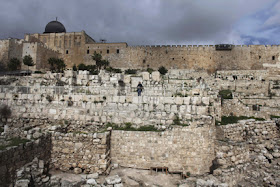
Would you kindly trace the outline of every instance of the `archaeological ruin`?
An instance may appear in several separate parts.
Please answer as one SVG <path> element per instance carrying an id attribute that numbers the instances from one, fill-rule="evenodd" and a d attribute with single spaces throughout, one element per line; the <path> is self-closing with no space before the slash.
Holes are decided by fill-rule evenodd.
<path id="1" fill-rule="evenodd" d="M 0 186 L 112 186 L 160 186 L 155 181 L 151 184 L 146 181 L 123 175 L 112 175 L 116 169 L 126 168 L 149 171 L 153 175 L 159 174 L 180 176 L 180 181 L 173 185 L 182 187 L 191 186 L 280 186 L 280 46 L 251 45 L 247 46 L 237 46 L 224 44 L 212 46 L 129 46 L 125 43 L 98 43 L 84 32 L 67 32 L 64 26 L 56 20 L 47 24 L 44 34 L 26 34 L 24 39 L 9 39 L 0 41 L 0 61 L 4 68 L 12 57 L 21 59 L 26 55 L 31 55 L 35 65 L 30 67 L 33 73 L 20 76 L 3 74 L 0 78 Z M 96 75 L 84 70 L 73 70 L 71 66 L 81 64 L 94 65 L 92 58 L 94 52 L 101 54 L 113 68 L 119 68 L 119 72 L 112 72 L 102 68 Z M 53 57 L 63 59 L 67 66 L 63 73 L 56 73 L 49 71 L 48 59 Z M 76 181 L 60 177 L 69 173 L 82 178 Z M 141 97 L 137 95 L 137 86 L 140 81 L 144 87 Z M 165 74 L 157 70 L 162 66 L 169 71 Z M 135 69 L 131 74 L 126 69 Z M 28 66 L 22 65 L 22 69 L 26 70 Z"/>

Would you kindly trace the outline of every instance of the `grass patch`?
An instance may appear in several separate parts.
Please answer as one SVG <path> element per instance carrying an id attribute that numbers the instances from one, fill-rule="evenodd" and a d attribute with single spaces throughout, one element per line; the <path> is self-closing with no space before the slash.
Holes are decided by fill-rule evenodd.
<path id="1" fill-rule="evenodd" d="M 181 121 L 178 115 L 175 115 L 175 119 L 174 117 L 172 125 L 183 126 L 189 126 L 189 124 L 187 124 L 181 123 Z"/>
<path id="2" fill-rule="evenodd" d="M 232 91 L 230 90 L 220 90 L 219 92 L 219 96 L 220 95 L 222 99 L 232 99 L 233 98 L 232 93 Z"/>
<path id="3" fill-rule="evenodd" d="M 126 123 L 122 125 L 120 125 L 112 123 L 107 123 L 106 126 L 106 128 L 111 127 L 112 127 L 113 130 L 117 130 L 132 131 L 154 131 L 159 132 L 162 130 L 159 130 L 153 126 L 151 125 L 146 126 L 142 126 L 138 128 L 132 127 L 132 124 L 130 123 Z"/>
<path id="4" fill-rule="evenodd" d="M 255 119 L 257 121 L 265 121 L 265 119 L 263 118 L 258 118 L 252 117 L 242 116 L 236 117 L 238 116 L 222 116 L 222 120 L 220 121 L 216 120 L 215 124 L 218 125 L 219 125 L 220 122 L 220 125 L 224 125 L 236 123 L 240 120 Z"/>
<path id="5" fill-rule="evenodd" d="M 125 74 L 136 74 L 137 72 L 137 70 L 135 69 L 127 69 L 126 71 L 125 69 Z"/>
<path id="6" fill-rule="evenodd" d="M 274 118 L 280 118 L 280 116 L 271 115 L 270 117 L 271 119 Z"/>
<path id="7" fill-rule="evenodd" d="M 30 141 L 26 139 L 16 138 L 12 138 L 7 140 L 8 142 L 9 140 L 9 144 L 5 145 L 0 145 L 0 150 L 3 150 L 7 148 L 8 147 L 17 146 L 22 143 L 24 144 Z"/>

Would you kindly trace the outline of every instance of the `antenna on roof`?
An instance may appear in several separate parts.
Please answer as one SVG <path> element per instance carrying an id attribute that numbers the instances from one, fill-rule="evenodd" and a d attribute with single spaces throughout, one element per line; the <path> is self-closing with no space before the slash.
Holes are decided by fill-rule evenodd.
<path id="1" fill-rule="evenodd" d="M 56 16 L 56 20 L 57 22 L 57 18 Z"/>

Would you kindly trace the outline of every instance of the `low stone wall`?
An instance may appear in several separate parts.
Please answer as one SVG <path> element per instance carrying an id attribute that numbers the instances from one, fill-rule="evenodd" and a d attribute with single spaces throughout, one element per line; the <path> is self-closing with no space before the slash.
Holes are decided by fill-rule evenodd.
<path id="1" fill-rule="evenodd" d="M 16 177 L 16 170 L 20 168 L 26 164 L 30 162 L 36 157 L 47 162 L 48 161 L 50 160 L 51 139 L 49 134 L 45 134 L 36 140 L 30 140 L 32 141 L 25 143 L 27 144 L 20 144 L 19 146 L 15 147 L 9 147 L 2 151 L 0 151 L 0 186 L 8 186 L 8 185 L 13 183 Z"/>
<path id="2" fill-rule="evenodd" d="M 277 127 L 274 121 L 259 121 L 249 120 L 246 120 L 242 121 L 238 122 L 240 123 L 226 125 L 217 127 L 217 128 L 222 129 L 223 134 L 224 138 L 225 138 L 232 141 L 245 141 L 249 139 L 252 141 L 261 141 L 277 137 L 277 133 L 278 133 Z"/>
<path id="3" fill-rule="evenodd" d="M 277 116 L 279 115 L 279 111 L 280 103 L 279 97 L 275 97 L 271 99 L 267 97 L 262 97 L 264 98 L 248 98 L 238 99 L 238 98 L 223 100 L 222 105 L 222 116 L 231 116 L 229 115 L 238 116 L 246 116 L 250 117 L 253 116 L 257 118 L 259 118 L 270 119 L 270 115 L 274 115 Z M 253 109 L 255 106 L 255 110 Z"/>
<path id="4" fill-rule="evenodd" d="M 149 132 L 121 131 L 113 130 L 111 140 L 111 150 L 112 162 L 120 164 L 121 166 L 137 168 L 149 169 L 152 167 L 168 167 L 170 172 L 183 171 L 189 172 L 192 174 L 202 174 L 208 172 L 214 158 L 214 143 L 215 131 L 212 124 L 201 124 L 196 126 L 182 127 L 175 127 L 171 130 L 167 130 L 163 132 Z"/>
<path id="5" fill-rule="evenodd" d="M 106 170 L 110 163 L 110 132 L 89 134 L 70 133 L 66 133 L 53 132 L 52 137 L 52 143 L 53 145 L 51 153 L 52 161 L 52 167 L 63 171 L 67 171 L 72 170 L 76 173 L 95 173 L 97 172 L 101 174 Z"/>
<path id="6" fill-rule="evenodd" d="M 280 155 L 279 151 L 280 147 L 280 136 L 278 127 L 274 121 L 259 121 L 245 120 L 234 124 L 217 127 L 218 137 L 215 148 L 216 154 L 216 158 L 214 163 L 213 174 L 222 182 L 226 182 L 231 186 L 235 186 L 238 184 L 244 186 L 278 186 L 275 184 L 280 184 L 280 176 L 279 172 L 280 166 Z"/>

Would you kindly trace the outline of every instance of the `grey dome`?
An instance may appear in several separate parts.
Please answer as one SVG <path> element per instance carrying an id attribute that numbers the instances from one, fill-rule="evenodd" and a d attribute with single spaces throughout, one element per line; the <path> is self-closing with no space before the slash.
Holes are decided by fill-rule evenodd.
<path id="1" fill-rule="evenodd" d="M 62 33 L 66 32 L 66 30 L 63 24 L 57 21 L 52 21 L 48 23 L 45 28 L 45 32 L 43 33 Z"/>

